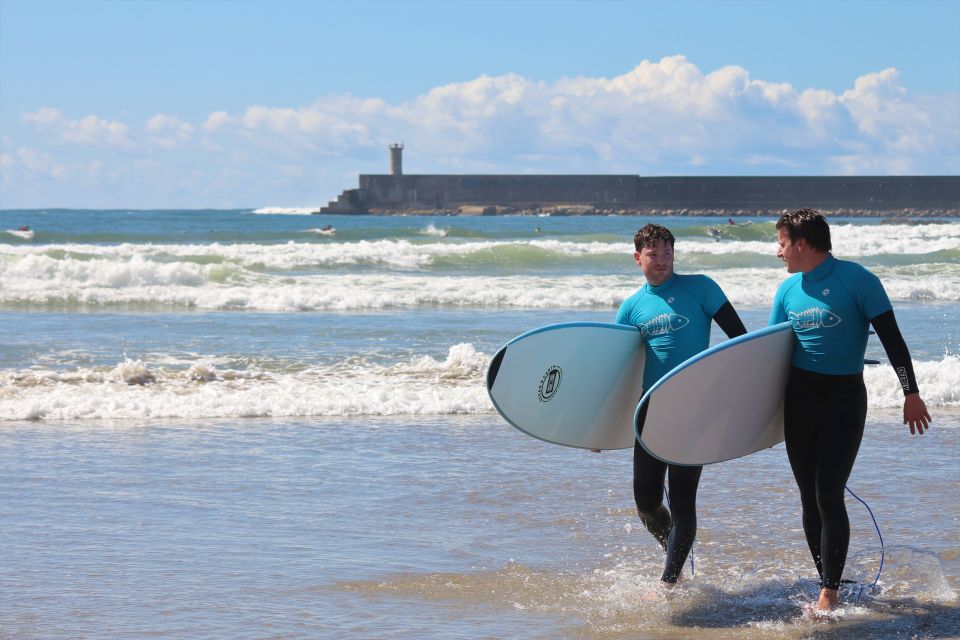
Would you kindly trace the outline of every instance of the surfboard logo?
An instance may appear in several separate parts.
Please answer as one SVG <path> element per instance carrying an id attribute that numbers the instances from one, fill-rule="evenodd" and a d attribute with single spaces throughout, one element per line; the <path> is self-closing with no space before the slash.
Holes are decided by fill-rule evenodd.
<path id="1" fill-rule="evenodd" d="M 638 326 L 643 337 L 652 337 L 664 335 L 671 332 L 678 331 L 689 324 L 689 319 L 679 314 L 673 314 L 663 313 Z"/>
<path id="2" fill-rule="evenodd" d="M 558 390 L 562 376 L 562 371 L 560 367 L 556 365 L 552 365 L 547 370 L 541 380 L 538 391 L 538 397 L 541 402 L 547 402 L 555 396 Z"/>
<path id="3" fill-rule="evenodd" d="M 795 329 L 802 329 L 829 328 L 839 325 L 842 321 L 841 317 L 826 309 L 816 307 L 812 307 L 798 313 L 792 312 L 788 312 L 788 318 L 793 325 Z"/>

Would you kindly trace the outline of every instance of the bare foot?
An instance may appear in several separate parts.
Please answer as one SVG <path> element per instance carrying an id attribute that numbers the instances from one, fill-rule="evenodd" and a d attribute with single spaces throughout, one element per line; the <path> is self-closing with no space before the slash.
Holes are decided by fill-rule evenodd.
<path id="1" fill-rule="evenodd" d="M 819 597 L 818 601 L 815 607 L 816 611 L 832 611 L 838 608 L 839 604 L 839 591 L 836 589 L 822 588 Z"/>
<path id="2" fill-rule="evenodd" d="M 659 584 L 663 590 L 671 591 L 679 587 L 682 587 L 682 581 L 683 575 L 678 575 L 676 581 L 672 582 L 662 579 Z"/>

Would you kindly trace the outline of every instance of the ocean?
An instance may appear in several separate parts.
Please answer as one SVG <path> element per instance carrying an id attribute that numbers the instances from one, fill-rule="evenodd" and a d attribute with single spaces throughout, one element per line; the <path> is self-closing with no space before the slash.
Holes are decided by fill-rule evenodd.
<path id="1" fill-rule="evenodd" d="M 776 253 L 774 217 L 728 218 L 332 216 L 308 215 L 299 210 L 1 210 L 0 227 L 0 638 L 854 638 L 960 637 L 960 220 L 911 225 L 864 218 L 831 219 L 835 255 L 862 263 L 880 276 L 892 301 L 934 424 L 927 435 L 912 438 L 900 418 L 903 394 L 875 336 L 866 355 L 885 364 L 865 368 L 870 410 L 864 440 L 849 486 L 874 512 L 850 497 L 851 547 L 846 576 L 876 588 L 846 587 L 844 608 L 824 621 L 805 612 L 819 589 L 801 530 L 798 499 L 783 446 L 705 469 L 699 495 L 699 534 L 680 589 L 665 593 L 658 585 L 663 553 L 635 516 L 630 450 L 596 453 L 545 444 L 510 427 L 494 410 L 483 384 L 489 359 L 508 339 L 537 326 L 566 321 L 611 321 L 620 302 L 644 282 L 632 258 L 632 235 L 646 222 L 665 224 L 676 234 L 676 271 L 706 273 L 720 284 L 750 330 L 765 327 L 775 289 L 787 275 Z M 714 326 L 712 344 L 725 336 Z"/>

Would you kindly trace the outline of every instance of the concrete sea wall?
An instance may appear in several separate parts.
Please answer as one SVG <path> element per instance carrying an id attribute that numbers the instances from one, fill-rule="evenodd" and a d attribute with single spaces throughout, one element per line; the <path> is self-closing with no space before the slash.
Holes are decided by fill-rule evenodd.
<path id="1" fill-rule="evenodd" d="M 724 213 L 759 214 L 808 207 L 854 215 L 918 215 L 951 216 L 960 215 L 960 176 L 943 176 L 681 177 L 649 177 L 622 175 L 386 175 L 361 174 L 358 188 L 346 190 L 338 199 L 322 209 L 322 213 L 393 213 L 416 212 L 453 213 L 478 210 L 485 213 L 549 210 L 570 213 Z"/>

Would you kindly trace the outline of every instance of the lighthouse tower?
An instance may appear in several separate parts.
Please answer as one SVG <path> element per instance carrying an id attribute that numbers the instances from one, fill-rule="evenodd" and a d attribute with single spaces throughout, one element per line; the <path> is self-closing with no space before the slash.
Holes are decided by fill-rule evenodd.
<path id="1" fill-rule="evenodd" d="M 396 176 L 402 176 L 402 157 L 403 143 L 393 144 L 389 146 L 390 152 L 391 175 Z"/>

